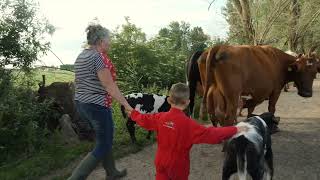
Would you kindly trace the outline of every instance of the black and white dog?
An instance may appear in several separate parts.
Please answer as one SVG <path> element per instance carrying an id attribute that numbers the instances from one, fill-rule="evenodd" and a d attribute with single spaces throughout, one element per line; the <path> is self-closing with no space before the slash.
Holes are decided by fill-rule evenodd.
<path id="1" fill-rule="evenodd" d="M 264 113 L 258 116 L 253 116 L 238 124 L 237 126 L 247 126 L 249 129 L 249 131 L 245 133 L 239 133 L 235 135 L 227 141 L 226 148 L 226 154 L 223 167 L 223 171 L 222 180 L 228 180 L 233 173 L 238 172 L 238 176 L 240 180 L 245 180 L 248 173 L 252 178 L 252 180 L 262 180 L 266 171 L 266 176 L 268 180 L 271 180 L 273 176 L 273 154 L 271 146 L 271 130 L 278 122 L 272 113 Z"/>
<path id="2" fill-rule="evenodd" d="M 171 106 L 170 105 L 167 100 L 168 96 L 154 94 L 138 93 L 134 93 L 132 94 L 126 95 L 125 97 L 130 105 L 132 107 L 136 110 L 143 114 L 148 113 L 153 113 L 164 112 L 169 111 Z M 130 134 L 131 140 L 134 143 L 136 143 L 135 130 L 135 122 L 133 121 L 126 115 L 125 110 L 123 106 L 121 106 L 121 110 L 124 118 L 127 118 L 127 123 L 126 123 L 129 134 Z M 151 131 L 149 131 L 147 138 L 150 139 Z"/>

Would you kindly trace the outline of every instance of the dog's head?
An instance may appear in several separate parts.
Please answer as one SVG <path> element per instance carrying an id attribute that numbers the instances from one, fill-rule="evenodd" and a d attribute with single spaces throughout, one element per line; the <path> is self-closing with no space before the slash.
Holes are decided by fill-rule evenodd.
<path id="1" fill-rule="evenodd" d="M 268 126 L 269 132 L 273 133 L 277 132 L 275 130 L 277 129 L 277 125 L 279 124 L 280 119 L 274 116 L 274 114 L 269 112 L 266 112 L 259 115 L 253 114 L 249 117 L 258 116 L 262 119 L 263 119 L 267 126 Z"/>

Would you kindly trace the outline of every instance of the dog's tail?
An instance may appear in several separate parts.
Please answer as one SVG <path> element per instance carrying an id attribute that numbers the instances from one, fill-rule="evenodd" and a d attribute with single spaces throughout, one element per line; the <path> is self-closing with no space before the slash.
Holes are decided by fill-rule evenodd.
<path id="1" fill-rule="evenodd" d="M 245 180 L 246 178 L 247 170 L 247 163 L 246 150 L 248 143 L 248 139 L 243 135 L 239 135 L 241 136 L 237 137 L 235 142 L 236 144 L 237 164 L 239 180 Z"/>

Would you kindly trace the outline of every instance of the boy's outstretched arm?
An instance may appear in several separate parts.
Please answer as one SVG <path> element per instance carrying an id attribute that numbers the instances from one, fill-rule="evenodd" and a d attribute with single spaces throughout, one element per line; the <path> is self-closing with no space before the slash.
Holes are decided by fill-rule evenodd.
<path id="1" fill-rule="evenodd" d="M 135 110 L 132 110 L 130 114 L 130 118 L 134 121 L 140 126 L 148 130 L 157 130 L 157 120 L 160 118 L 161 114 L 162 113 L 148 114 L 142 114 L 139 112 Z"/>
<path id="2" fill-rule="evenodd" d="M 224 140 L 229 138 L 236 134 L 238 132 L 238 128 L 234 126 L 224 127 L 206 127 L 197 123 L 198 122 L 192 121 L 192 125 L 191 123 L 192 129 L 192 140 L 193 144 L 207 143 L 208 144 L 216 144 L 220 143 Z"/>

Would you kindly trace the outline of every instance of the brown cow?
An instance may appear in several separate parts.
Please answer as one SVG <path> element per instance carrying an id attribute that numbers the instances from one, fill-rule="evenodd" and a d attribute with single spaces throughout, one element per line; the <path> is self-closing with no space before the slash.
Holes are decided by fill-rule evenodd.
<path id="1" fill-rule="evenodd" d="M 248 115 L 250 116 L 254 110 L 255 106 L 263 102 L 264 100 L 269 99 L 268 111 L 274 113 L 276 104 L 282 89 L 285 84 L 292 81 L 297 85 L 298 94 L 303 97 L 312 97 L 312 86 L 316 71 L 315 59 L 303 57 L 298 59 L 278 49 L 268 46 L 228 46 L 222 45 L 211 48 L 203 53 L 198 60 L 199 69 L 204 89 L 204 93 L 203 104 L 208 108 L 208 113 L 214 115 L 212 121 L 220 120 L 221 125 L 225 126 L 232 125 L 235 123 L 238 104 L 240 95 L 249 95 L 253 98 L 246 101 L 245 105 L 248 109 Z M 216 113 L 219 116 L 224 113 L 224 117 L 216 117 Z M 214 97 L 218 94 L 218 98 Z"/>
<path id="2" fill-rule="evenodd" d="M 199 69 L 197 61 L 201 55 L 204 51 L 195 51 L 186 62 L 186 81 L 188 85 L 190 92 L 190 101 L 188 110 L 188 114 L 191 116 L 193 115 L 194 111 L 195 99 L 195 95 L 198 94 L 198 96 L 202 97 L 204 92 L 203 91 L 202 83 L 201 81 Z M 202 103 L 200 104 L 199 119 L 203 119 L 204 118 L 204 114 L 203 107 Z M 241 113 L 243 106 L 241 106 L 243 105 L 239 106 L 240 111 L 239 115 L 241 115 Z M 242 98 L 241 96 L 239 99 L 240 101 L 245 100 L 246 100 L 246 97 Z"/>
<path id="3" fill-rule="evenodd" d="M 204 51 L 196 51 L 187 59 L 186 64 L 186 81 L 189 87 L 190 93 L 190 101 L 188 110 L 189 115 L 192 116 L 194 111 L 195 97 L 196 94 L 202 98 L 203 94 L 203 89 L 198 65 L 197 61 L 201 55 Z M 248 98 L 248 96 L 242 96 L 240 97 L 239 98 L 239 115 L 242 116 L 241 111 L 242 113 L 243 105 L 243 101 L 246 101 Z M 199 118 L 203 120 L 204 114 L 203 108 L 202 106 L 202 102 L 200 105 Z"/>
<path id="4" fill-rule="evenodd" d="M 71 118 L 75 126 L 75 129 L 80 139 L 93 140 L 94 140 L 94 132 L 91 126 L 85 119 L 81 119 L 76 109 L 75 108 L 73 99 L 74 91 L 74 84 L 70 82 L 54 82 L 48 86 L 45 86 L 45 81 L 41 84 L 40 82 L 38 91 L 39 97 L 39 101 L 41 102 L 45 100 L 46 99 L 53 99 L 54 101 L 55 108 L 62 114 L 68 114 Z M 58 125 L 59 122 L 55 121 L 57 122 L 49 122 L 53 124 L 53 128 L 55 129 Z"/>

